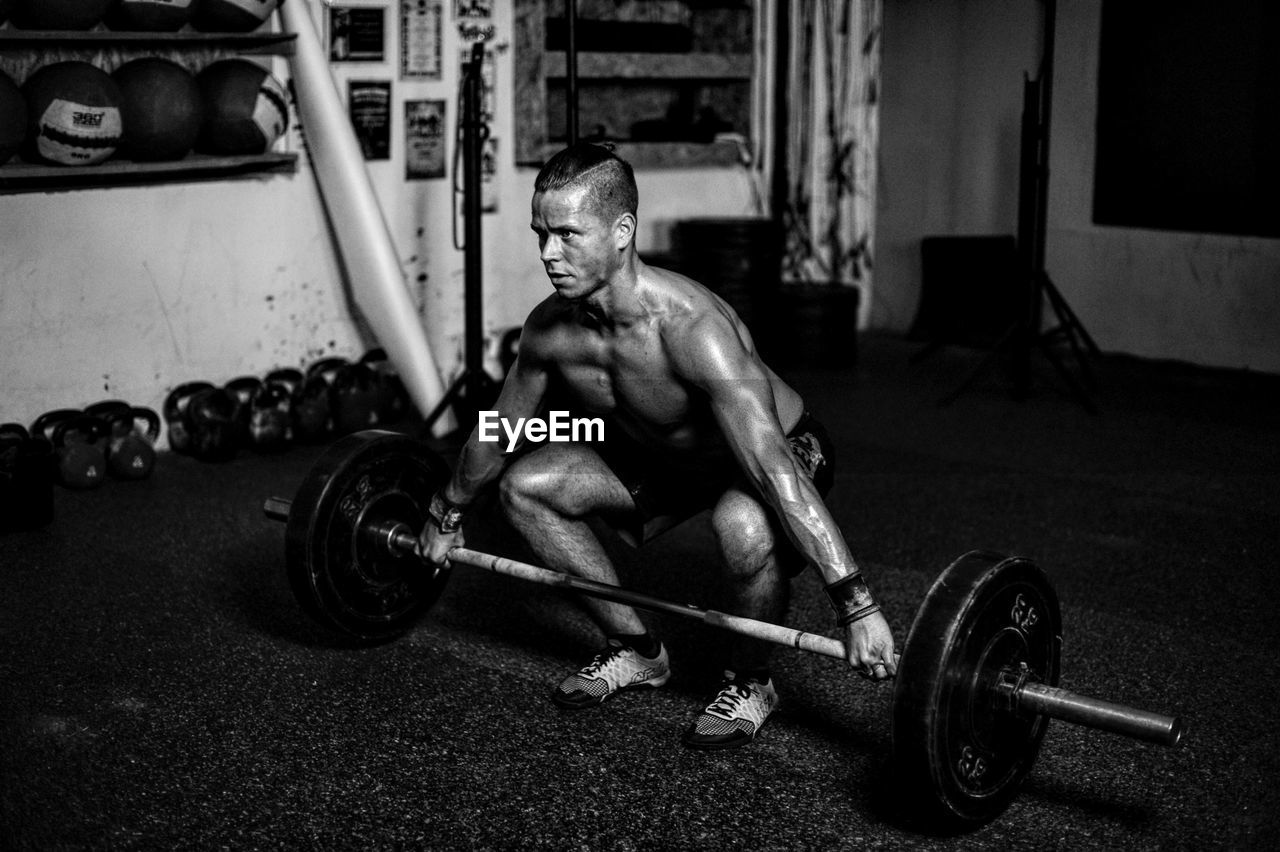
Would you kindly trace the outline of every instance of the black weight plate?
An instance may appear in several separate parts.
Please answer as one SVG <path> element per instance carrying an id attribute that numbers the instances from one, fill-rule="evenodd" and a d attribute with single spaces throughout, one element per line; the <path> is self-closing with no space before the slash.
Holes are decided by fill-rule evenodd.
<path id="1" fill-rule="evenodd" d="M 1014 712 L 995 686 L 1002 678 L 1026 666 L 1028 679 L 1052 686 L 1058 683 L 1061 640 L 1061 616 L 1056 594 L 1042 570 L 1028 560 L 975 551 L 959 558 L 935 581 L 914 619 L 896 677 L 893 714 L 894 766 L 914 802 L 925 807 L 924 817 L 946 828 L 968 827 L 990 820 L 1008 806 L 1035 760 L 1049 720 L 1043 716 Z"/>
<path id="2" fill-rule="evenodd" d="M 364 641 L 388 640 L 405 632 L 438 597 L 448 574 L 434 570 L 416 556 L 393 554 L 373 531 L 400 522 L 416 535 L 427 518 L 427 507 L 432 494 L 447 481 L 450 472 L 442 460 L 420 442 L 397 433 L 370 430 L 346 436 L 333 444 L 311 469 L 292 502 L 286 532 L 286 561 L 290 585 L 305 611 L 325 625 Z"/>

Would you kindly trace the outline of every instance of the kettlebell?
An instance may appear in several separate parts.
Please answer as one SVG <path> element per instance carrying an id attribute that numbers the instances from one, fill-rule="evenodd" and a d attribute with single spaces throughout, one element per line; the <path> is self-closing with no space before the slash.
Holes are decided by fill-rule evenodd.
<path id="1" fill-rule="evenodd" d="M 330 403 L 330 380 L 334 372 L 347 362 L 343 358 L 324 358 L 308 367 L 303 383 L 295 390 L 293 398 L 293 432 L 295 440 L 304 443 L 323 439 L 329 433 L 331 416 Z"/>
<path id="2" fill-rule="evenodd" d="M 291 396 L 304 381 L 304 375 L 300 369 L 289 367 L 276 369 L 266 374 L 264 378 L 264 382 L 274 382 L 283 383 L 287 388 Z"/>
<path id="3" fill-rule="evenodd" d="M 29 440 L 30 434 L 22 424 L 10 422 L 0 424 L 0 447 L 7 447 L 9 444 Z"/>
<path id="4" fill-rule="evenodd" d="M 262 452 L 277 452 L 287 447 L 292 437 L 292 391 L 289 382 L 267 378 L 254 392 L 250 400 L 249 430 L 250 444 L 256 450 Z"/>
<path id="5" fill-rule="evenodd" d="M 213 388 L 211 383 L 204 381 L 195 381 L 181 384 L 174 388 L 167 396 L 163 406 L 163 416 L 168 428 L 169 447 L 175 452 L 182 454 L 191 454 L 191 437 L 185 416 L 191 400 L 194 395 L 202 391 Z"/>
<path id="6" fill-rule="evenodd" d="M 407 415 L 410 407 L 407 393 L 400 377 L 389 360 L 384 349 L 380 347 L 367 351 L 360 360 L 374 370 L 378 388 L 378 401 L 377 405 L 379 422 L 385 424 L 397 422 Z"/>
<path id="7" fill-rule="evenodd" d="M 53 427 L 62 420 L 82 415 L 81 410 L 65 408 L 48 411 L 38 416 L 31 426 L 29 434 L 35 436 L 40 436 L 52 441 L 53 435 Z"/>
<path id="8" fill-rule="evenodd" d="M 232 397 L 235 403 L 235 408 L 233 416 L 236 426 L 236 439 L 239 446 L 249 446 L 250 442 L 249 427 L 250 423 L 251 403 L 253 395 L 262 384 L 261 380 L 253 376 L 242 376 L 232 380 L 225 385 L 225 389 Z"/>
<path id="9" fill-rule="evenodd" d="M 378 387 L 375 373 L 366 363 L 346 364 L 335 373 L 330 390 L 331 409 L 333 414 L 334 432 L 340 436 L 370 428 L 378 424 Z"/>
<path id="10" fill-rule="evenodd" d="M 57 456 L 59 481 L 69 489 L 86 490 L 99 487 L 105 479 L 106 461 L 103 448 L 107 430 L 106 424 L 99 418 L 83 414 L 57 420 L 52 427 L 52 440 Z"/>
<path id="11" fill-rule="evenodd" d="M 154 441 L 158 438 L 159 420 L 155 412 L 149 409 L 135 408 L 123 400 L 106 400 L 86 407 L 84 413 L 103 420 L 107 428 L 107 438 L 104 450 L 108 473 L 117 479 L 136 480 L 148 478 L 155 463 Z M 140 418 L 148 424 L 144 433 L 137 433 L 137 422 Z"/>
<path id="12" fill-rule="evenodd" d="M 149 408 L 129 406 L 103 416 L 109 430 L 106 452 L 108 472 L 116 478 L 124 480 L 141 480 L 150 477 L 155 464 L 156 454 L 154 446 L 160 432 L 160 419 L 157 413 Z M 139 431 L 139 422 L 144 425 Z"/>
<path id="13" fill-rule="evenodd" d="M 51 442 L 43 436 L 33 436 L 19 423 L 0 423 L 0 532 L 31 530 L 48 525 L 53 519 L 53 484 L 55 476 L 54 455 Z"/>
<path id="14" fill-rule="evenodd" d="M 53 450 L 55 480 L 64 484 L 63 467 L 63 457 L 67 455 L 60 443 L 56 438 L 56 427 L 61 423 L 84 416 L 82 411 L 76 409 L 65 408 L 51 410 L 39 415 L 31 425 L 30 434 L 41 437 L 48 441 Z M 103 465 L 99 464 L 96 470 L 100 475 L 103 471 Z"/>
<path id="15" fill-rule="evenodd" d="M 237 449 L 235 414 L 236 402 L 232 395 L 224 389 L 210 385 L 195 392 L 186 403 L 182 421 L 189 437 L 189 453 L 198 459 L 207 462 L 217 462 L 228 461 L 236 455 Z"/>

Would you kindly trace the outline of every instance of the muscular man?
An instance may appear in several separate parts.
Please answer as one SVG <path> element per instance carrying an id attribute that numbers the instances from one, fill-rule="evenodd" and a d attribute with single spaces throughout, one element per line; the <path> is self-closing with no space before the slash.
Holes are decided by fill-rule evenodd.
<path id="1" fill-rule="evenodd" d="M 588 519 L 603 518 L 634 543 L 708 507 L 727 576 L 726 612 L 778 623 L 786 612 L 790 578 L 808 563 L 820 571 L 843 630 L 849 664 L 869 678 L 884 679 L 896 673 L 893 638 L 820 494 L 831 484 L 832 447 L 797 393 L 760 360 L 748 330 L 725 301 L 689 278 L 645 264 L 636 254 L 637 192 L 631 167 L 604 147 L 582 143 L 558 153 L 536 177 L 531 224 L 554 292 L 532 310 L 523 327 L 519 350 L 495 406 L 505 420 L 543 416 L 554 404 L 606 420 L 603 442 L 529 444 L 508 454 L 505 442 L 482 442 L 476 429 L 463 448 L 451 481 L 432 499 L 431 516 L 420 536 L 419 549 L 432 563 L 447 564 L 448 550 L 463 543 L 460 519 L 484 487 L 500 479 L 499 496 L 506 515 L 540 560 L 552 569 L 616 585 L 618 575 Z M 594 706 L 625 688 L 662 686 L 670 676 L 667 651 L 629 606 L 590 598 L 584 603 L 608 642 L 592 662 L 553 689 L 552 698 L 566 709 Z M 778 702 L 767 661 L 770 645 L 740 638 L 733 645 L 721 690 L 683 736 L 693 748 L 728 748 L 750 743 Z"/>

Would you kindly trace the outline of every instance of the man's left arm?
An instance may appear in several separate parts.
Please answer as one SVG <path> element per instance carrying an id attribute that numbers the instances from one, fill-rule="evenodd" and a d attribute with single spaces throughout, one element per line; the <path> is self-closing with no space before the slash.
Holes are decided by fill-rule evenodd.
<path id="1" fill-rule="evenodd" d="M 741 469 L 758 494 L 773 508 L 793 545 L 821 573 L 846 634 L 846 649 L 850 665 L 878 679 L 896 672 L 893 638 L 889 626 L 872 599 L 864 578 L 841 532 L 817 490 L 792 453 L 777 412 L 770 382 L 765 370 L 728 325 L 702 321 L 694 333 L 682 334 L 670 353 L 677 373 L 705 391 L 712 411 Z"/>

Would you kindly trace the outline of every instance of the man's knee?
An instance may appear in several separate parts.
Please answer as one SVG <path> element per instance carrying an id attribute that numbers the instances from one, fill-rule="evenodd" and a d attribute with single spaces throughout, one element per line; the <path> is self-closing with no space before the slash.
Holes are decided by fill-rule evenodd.
<path id="1" fill-rule="evenodd" d="M 727 578 L 737 582 L 751 582 L 764 572 L 778 570 L 776 531 L 766 510 L 756 501 L 744 494 L 726 497 L 717 507 L 712 519 L 712 526 L 725 559 Z"/>
<path id="2" fill-rule="evenodd" d="M 505 471 L 499 483 L 498 493 L 501 506 L 508 516 L 520 516 L 541 508 L 555 508 L 550 501 L 557 493 L 556 479 L 560 478 L 558 473 L 552 466 L 539 463 L 535 454 L 520 458 Z"/>

